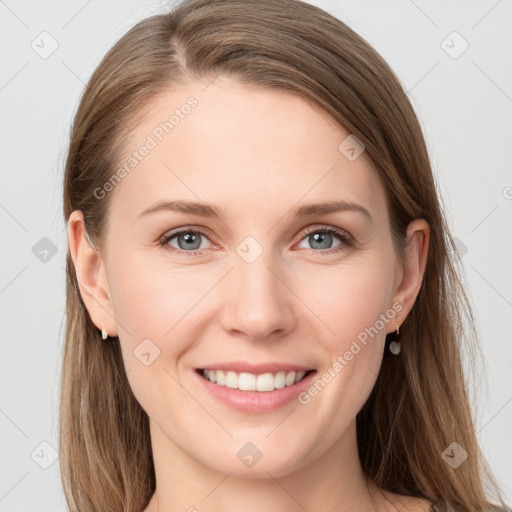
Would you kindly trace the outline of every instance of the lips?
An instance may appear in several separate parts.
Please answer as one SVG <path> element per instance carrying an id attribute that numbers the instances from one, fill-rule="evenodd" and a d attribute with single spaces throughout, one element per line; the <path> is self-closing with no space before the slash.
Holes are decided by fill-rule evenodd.
<path id="1" fill-rule="evenodd" d="M 304 366 L 281 362 L 262 363 L 258 364 L 240 361 L 233 361 L 235 362 L 223 363 L 219 363 L 202 366 L 196 370 L 206 369 L 207 370 L 215 370 L 232 371 L 239 374 L 243 372 L 258 375 L 266 373 L 275 373 L 281 371 L 289 372 L 293 371 L 297 372 L 302 371 L 306 372 L 315 369 L 311 367 Z"/>
<path id="2" fill-rule="evenodd" d="M 274 373 L 268 372 L 260 374 L 256 374 L 245 372 L 237 373 L 230 370 L 226 371 L 220 370 L 208 370 L 204 369 L 199 372 L 204 378 L 215 384 L 229 388 L 244 391 L 251 391 L 266 392 L 284 388 L 285 386 L 289 387 L 299 382 L 313 370 L 307 371 L 301 370 L 297 372 L 292 370 L 287 372 L 282 370 Z"/>
<path id="3" fill-rule="evenodd" d="M 216 365 L 207 365 L 206 369 L 199 368 L 195 370 L 199 384 L 207 392 L 217 400 L 232 409 L 248 413 L 260 414 L 278 409 L 296 400 L 298 395 L 310 386 L 317 370 L 301 366 L 281 363 L 260 365 L 240 364 L 232 364 L 224 363 Z M 229 368 L 246 368 L 273 369 L 273 372 L 258 373 L 250 374 L 246 372 L 237 373 L 232 370 L 222 370 L 218 367 Z M 282 368 L 297 368 L 298 372 L 294 370 L 286 371 Z M 225 382 L 214 382 L 219 376 Z M 214 379 L 210 380 L 210 374 L 214 374 Z"/>

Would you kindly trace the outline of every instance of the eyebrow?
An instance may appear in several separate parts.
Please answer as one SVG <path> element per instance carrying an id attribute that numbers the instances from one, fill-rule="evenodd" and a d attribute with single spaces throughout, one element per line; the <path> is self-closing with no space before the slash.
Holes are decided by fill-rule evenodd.
<path id="1" fill-rule="evenodd" d="M 212 217 L 221 219 L 226 217 L 224 211 L 214 205 L 202 202 L 196 202 L 180 200 L 171 201 L 167 200 L 161 200 L 142 211 L 138 218 L 144 217 L 152 213 L 164 210 L 180 212 L 206 217 Z M 327 214 L 346 211 L 354 211 L 364 214 L 371 223 L 374 220 L 368 210 L 359 204 L 342 200 L 319 203 L 306 204 L 301 206 L 293 211 L 295 216 L 300 217 Z"/>

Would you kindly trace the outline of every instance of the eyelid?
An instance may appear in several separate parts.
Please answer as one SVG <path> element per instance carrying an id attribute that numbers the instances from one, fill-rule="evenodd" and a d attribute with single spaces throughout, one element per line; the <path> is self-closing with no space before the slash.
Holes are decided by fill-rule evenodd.
<path id="1" fill-rule="evenodd" d="M 327 225 L 317 224 L 319 225 L 314 225 L 302 231 L 303 235 L 300 241 L 301 241 L 307 236 L 312 233 L 325 231 L 334 233 L 343 238 L 347 241 L 355 242 L 354 237 L 350 233 L 343 229 L 331 225 Z"/>
<path id="2" fill-rule="evenodd" d="M 200 226 L 191 225 L 187 225 L 187 226 L 180 227 L 178 228 L 172 229 L 165 233 L 161 238 L 164 238 L 185 232 L 199 232 L 205 235 L 205 236 L 209 236 L 209 230 Z"/>
<path id="3" fill-rule="evenodd" d="M 304 228 L 299 231 L 302 235 L 298 243 L 302 242 L 309 234 L 317 232 L 326 232 L 331 233 L 338 237 L 341 241 L 341 245 L 346 246 L 340 250 L 338 246 L 330 249 L 320 250 L 309 249 L 310 252 L 327 255 L 325 254 L 340 252 L 355 244 L 355 239 L 350 233 L 343 229 L 331 225 L 323 224 L 317 224 Z M 197 255 L 201 253 L 206 249 L 199 249 L 186 251 L 169 246 L 168 243 L 170 240 L 183 233 L 200 233 L 213 243 L 210 239 L 210 235 L 207 229 L 199 226 L 189 225 L 168 232 L 158 239 L 158 243 L 171 252 L 179 254 L 184 253 L 189 256 Z"/>
<path id="4" fill-rule="evenodd" d="M 170 239 L 172 239 L 177 236 L 183 233 L 193 233 L 197 232 L 203 235 L 207 238 L 214 243 L 211 239 L 210 233 L 204 228 L 198 226 L 190 225 L 191 226 L 186 226 L 172 230 L 166 233 L 158 239 L 158 243 L 164 244 L 168 243 Z M 194 251 L 184 251 L 183 252 L 191 253 Z M 180 251 L 179 249 L 175 249 L 176 253 Z"/>

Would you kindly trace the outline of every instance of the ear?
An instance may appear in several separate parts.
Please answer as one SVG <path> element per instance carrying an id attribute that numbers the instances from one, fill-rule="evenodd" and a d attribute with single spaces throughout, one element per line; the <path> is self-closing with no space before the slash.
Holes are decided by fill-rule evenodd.
<path id="1" fill-rule="evenodd" d="M 422 284 L 427 258 L 430 235 L 430 230 L 428 222 L 423 219 L 416 219 L 408 225 L 406 236 L 405 263 L 401 267 L 401 276 L 400 281 L 393 297 L 392 304 L 398 302 L 402 305 L 402 309 L 397 315 L 400 325 L 403 323 L 413 306 Z M 396 322 L 388 322 L 387 333 L 396 331 Z"/>
<path id="2" fill-rule="evenodd" d="M 117 336 L 117 326 L 114 316 L 105 270 L 105 265 L 100 255 L 91 243 L 87 240 L 85 223 L 83 214 L 80 210 L 76 210 L 71 213 L 68 223 L 68 234 L 70 254 L 73 261 L 81 295 L 92 321 L 100 331 L 105 328 L 109 336 Z"/>

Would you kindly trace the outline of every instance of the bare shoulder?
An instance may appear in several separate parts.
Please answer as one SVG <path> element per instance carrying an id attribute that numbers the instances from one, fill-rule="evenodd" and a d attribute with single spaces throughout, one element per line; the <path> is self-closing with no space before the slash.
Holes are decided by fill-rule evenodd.
<path id="1" fill-rule="evenodd" d="M 425 499 L 408 496 L 392 493 L 387 491 L 381 490 L 381 494 L 384 496 L 385 504 L 382 510 L 393 512 L 453 512 L 454 509 L 448 505 L 434 505 Z M 512 512 L 512 509 L 495 505 L 493 506 L 489 506 L 488 512 Z"/>
<path id="2" fill-rule="evenodd" d="M 420 498 L 397 494 L 387 491 L 381 490 L 387 505 L 383 510 L 387 509 L 394 512 L 436 512 L 428 500 Z"/>

